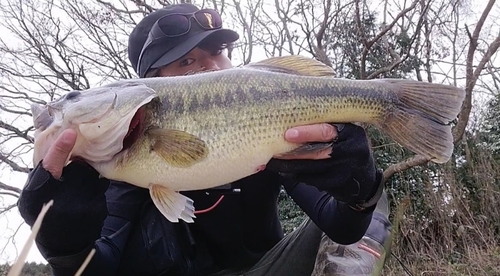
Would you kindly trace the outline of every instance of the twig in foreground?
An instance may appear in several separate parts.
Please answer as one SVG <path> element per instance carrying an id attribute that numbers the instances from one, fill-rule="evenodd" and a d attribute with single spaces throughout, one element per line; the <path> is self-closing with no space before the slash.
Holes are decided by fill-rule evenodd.
<path id="1" fill-rule="evenodd" d="M 38 232 L 41 226 L 42 221 L 49 208 L 53 205 L 53 200 L 51 200 L 43 206 L 41 211 L 36 220 L 32 228 L 32 231 L 19 256 L 15 263 L 14 263 L 7 276 L 16 276 L 21 275 L 22 269 L 25 263 L 25 260 L 33 243 Z"/>

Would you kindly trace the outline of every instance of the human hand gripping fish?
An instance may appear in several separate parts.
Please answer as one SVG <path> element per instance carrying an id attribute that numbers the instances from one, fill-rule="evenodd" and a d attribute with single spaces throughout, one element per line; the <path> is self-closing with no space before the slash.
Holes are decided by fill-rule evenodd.
<path id="1" fill-rule="evenodd" d="M 63 131 L 60 135 L 54 142 L 48 150 L 47 153 L 42 160 L 42 167 L 46 170 L 51 174 L 53 178 L 58 179 L 62 176 L 63 167 L 66 165 L 75 144 L 77 136 L 77 133 L 72 129 L 68 129 Z"/>
<path id="2" fill-rule="evenodd" d="M 66 133 L 59 139 L 76 138 L 69 158 L 83 159 L 98 171 L 102 176 L 149 189 L 154 203 L 166 218 L 175 223 L 179 218 L 192 223 L 194 216 L 193 201 L 178 192 L 211 188 L 243 178 L 261 170 L 271 158 L 296 158 L 300 156 L 313 156 L 325 148 L 287 141 L 284 137 L 286 130 L 294 127 L 332 122 L 341 123 L 360 122 L 374 125 L 404 147 L 437 163 L 444 163 L 452 156 L 453 142 L 450 122 L 458 116 L 465 94 L 464 90 L 453 86 L 398 79 L 352 80 L 334 78 L 331 68 L 311 59 L 298 56 L 289 56 L 269 59 L 244 67 L 187 76 L 125 80 L 79 92 L 74 91 L 45 106 L 33 106 L 35 133 L 34 163 L 38 164 L 42 158 L 45 166 L 48 154 L 59 151 L 50 147 L 64 130 L 71 129 L 75 132 Z M 57 175 L 60 168 L 50 171 Z"/>

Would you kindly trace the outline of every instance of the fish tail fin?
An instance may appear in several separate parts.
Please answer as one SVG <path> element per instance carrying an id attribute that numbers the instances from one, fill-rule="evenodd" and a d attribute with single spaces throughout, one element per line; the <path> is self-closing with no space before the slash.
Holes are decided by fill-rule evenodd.
<path id="1" fill-rule="evenodd" d="M 450 159 L 454 148 L 453 139 L 450 122 L 456 119 L 461 109 L 462 103 L 465 97 L 465 90 L 449 85 L 429 83 L 418 81 L 385 79 L 384 82 L 390 82 L 397 97 L 396 104 L 396 108 L 390 112 L 379 126 L 398 143 L 416 153 L 426 157 L 436 163 L 445 163 Z"/>

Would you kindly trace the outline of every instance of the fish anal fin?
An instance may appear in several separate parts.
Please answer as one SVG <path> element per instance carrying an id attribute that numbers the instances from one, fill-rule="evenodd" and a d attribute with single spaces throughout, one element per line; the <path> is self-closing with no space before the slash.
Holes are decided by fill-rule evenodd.
<path id="1" fill-rule="evenodd" d="M 156 184 L 152 184 L 149 188 L 151 198 L 153 202 L 162 215 L 166 217 L 170 222 L 179 222 L 179 218 L 189 223 L 193 223 L 194 222 L 193 218 L 195 218 L 194 211 L 194 207 L 193 200 L 179 193 L 161 185 Z"/>
<path id="2" fill-rule="evenodd" d="M 289 56 L 273 57 L 256 62 L 245 65 L 245 68 L 251 68 L 261 70 L 265 70 L 274 72 L 291 74 L 307 76 L 327 76 L 334 77 L 335 73 L 333 69 L 325 64 L 312 58 L 307 57 L 298 55 L 291 55 Z"/>
<path id="3" fill-rule="evenodd" d="M 151 149 L 159 155 L 166 161 L 173 166 L 180 167 L 189 167 L 202 160 L 208 155 L 208 148 L 204 141 L 193 135 L 184 131 L 178 130 L 156 128 L 148 130 L 147 132 L 149 136 L 153 141 Z"/>
<path id="4" fill-rule="evenodd" d="M 295 156 L 308 154 L 315 153 L 323 151 L 327 149 L 331 149 L 333 145 L 333 142 L 318 142 L 316 143 L 307 143 L 300 146 L 288 152 L 282 153 L 273 157 L 278 158 L 286 158 L 295 157 Z"/>

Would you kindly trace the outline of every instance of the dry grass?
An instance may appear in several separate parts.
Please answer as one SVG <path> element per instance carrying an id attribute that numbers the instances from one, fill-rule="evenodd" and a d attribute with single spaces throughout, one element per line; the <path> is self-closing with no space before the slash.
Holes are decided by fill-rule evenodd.
<path id="1" fill-rule="evenodd" d="M 500 275 L 500 166 L 493 159 L 490 153 L 484 150 L 476 149 L 468 160 L 464 176 L 460 177 L 450 162 L 444 169 L 441 177 L 442 183 L 449 183 L 436 188 L 434 185 L 427 185 L 427 189 L 421 192 L 426 206 L 430 207 L 424 212 L 424 216 L 417 218 L 413 211 L 416 207 L 411 204 L 405 206 L 404 202 L 394 203 L 398 214 L 393 221 L 397 221 L 396 231 L 393 242 L 392 251 L 402 262 L 413 275 Z M 382 275 L 407 275 L 402 265 L 392 256 L 384 268 Z M 445 195 L 448 200 L 444 201 Z"/>
<path id="2" fill-rule="evenodd" d="M 27 256 L 34 242 L 36 235 L 37 235 L 44 217 L 48 210 L 53 204 L 52 200 L 43 206 L 41 211 L 32 227 L 32 232 L 29 237 L 27 241 L 23 247 L 21 253 L 16 261 L 11 268 L 7 276 L 16 276 L 21 275 L 22 269 L 24 265 Z"/>

